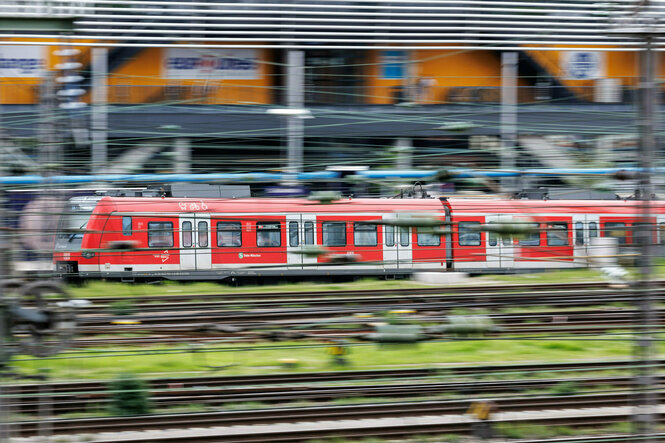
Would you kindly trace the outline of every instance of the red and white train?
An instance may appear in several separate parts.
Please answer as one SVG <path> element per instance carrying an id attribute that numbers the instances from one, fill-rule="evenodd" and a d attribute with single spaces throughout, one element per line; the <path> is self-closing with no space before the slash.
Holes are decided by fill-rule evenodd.
<path id="1" fill-rule="evenodd" d="M 653 202 L 650 220 L 643 218 L 639 201 L 610 200 L 594 201 L 475 199 L 470 198 L 382 199 L 341 199 L 328 204 L 304 199 L 111 197 L 79 198 L 71 199 L 71 206 L 62 219 L 55 246 L 54 259 L 56 273 L 65 277 L 87 278 L 201 280 L 221 280 L 238 277 L 357 275 L 403 275 L 418 270 L 455 270 L 473 272 L 508 272 L 529 269 L 564 268 L 586 266 L 593 237 L 616 237 L 621 245 L 635 244 L 635 231 L 650 226 L 654 242 L 665 241 L 665 202 Z M 501 235 L 487 227 L 494 223 L 528 223 L 534 228 L 524 236 Z M 405 221 L 425 214 L 440 219 L 443 232 Z M 357 257 L 352 266 L 342 265 L 339 257 Z M 303 253 L 305 249 L 318 247 L 327 252 L 319 254 Z"/>

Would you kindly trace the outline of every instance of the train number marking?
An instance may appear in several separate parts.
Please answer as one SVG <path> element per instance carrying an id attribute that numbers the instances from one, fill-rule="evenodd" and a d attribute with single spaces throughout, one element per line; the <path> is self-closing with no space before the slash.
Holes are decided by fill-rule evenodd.
<path id="1" fill-rule="evenodd" d="M 200 202 L 189 202 L 191 203 L 183 202 L 179 202 L 178 205 L 181 210 L 186 211 L 195 211 L 206 210 L 208 209 L 208 205 L 204 202 L 202 201 L 198 201 Z"/>

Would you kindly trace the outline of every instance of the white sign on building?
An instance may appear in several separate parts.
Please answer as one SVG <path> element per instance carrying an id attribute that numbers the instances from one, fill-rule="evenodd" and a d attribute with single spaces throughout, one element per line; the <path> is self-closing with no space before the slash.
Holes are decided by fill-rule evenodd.
<path id="1" fill-rule="evenodd" d="M 0 45 L 0 77 L 5 78 L 9 77 L 20 78 L 35 78 L 43 76 L 46 63 L 45 56 L 45 51 L 43 46 Z"/>
<path id="2" fill-rule="evenodd" d="M 592 80 L 605 77 L 605 53 L 592 51 L 561 51 L 560 62 L 564 79 L 569 80 Z"/>
<path id="3" fill-rule="evenodd" d="M 164 73 L 166 78 L 173 79 L 214 79 L 251 80 L 260 78 L 258 51 L 254 49 L 205 49 L 183 48 L 167 48 L 164 53 Z"/>

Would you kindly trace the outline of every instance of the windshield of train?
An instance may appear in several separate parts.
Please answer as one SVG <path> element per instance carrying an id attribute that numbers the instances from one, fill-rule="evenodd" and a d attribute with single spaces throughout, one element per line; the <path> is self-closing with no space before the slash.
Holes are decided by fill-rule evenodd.
<path id="1" fill-rule="evenodd" d="M 65 207 L 59 221 L 57 237 L 56 241 L 62 244 L 63 240 L 68 243 L 72 243 L 76 240 L 81 241 L 86 227 L 98 198 L 76 197 L 71 199 Z"/>

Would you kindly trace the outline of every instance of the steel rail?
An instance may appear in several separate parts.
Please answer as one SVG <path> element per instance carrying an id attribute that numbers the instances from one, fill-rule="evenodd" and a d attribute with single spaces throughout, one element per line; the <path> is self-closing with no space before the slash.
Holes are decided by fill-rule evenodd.
<path id="1" fill-rule="evenodd" d="M 247 410 L 198 413 L 149 415 L 145 416 L 79 419 L 58 419 L 50 421 L 54 434 L 84 434 L 118 431 L 168 429 L 173 430 L 172 437 L 177 436 L 177 429 L 284 423 L 350 420 L 359 420 L 368 418 L 436 416 L 458 416 L 457 420 L 449 420 L 448 426 L 432 428 L 430 432 L 450 432 L 453 428 L 456 432 L 469 433 L 471 421 L 464 416 L 473 398 L 454 400 L 400 402 L 343 406 L 324 406 L 289 408 L 271 408 Z M 564 424 L 576 426 L 586 426 L 592 424 L 607 424 L 626 420 L 629 414 L 622 412 L 608 413 L 604 409 L 596 415 L 590 414 L 580 415 L 576 412 L 583 409 L 623 407 L 630 403 L 629 394 L 586 394 L 569 396 L 535 396 L 501 399 L 493 399 L 501 412 L 523 412 L 547 409 L 568 409 L 569 416 L 554 418 L 539 418 L 532 415 L 524 418 L 525 422 L 533 423 Z M 14 433 L 23 436 L 35 435 L 38 429 L 39 421 L 24 421 L 10 423 Z M 144 441 L 166 441 L 158 438 Z M 127 440 L 134 442 L 145 440 Z M 413 419 L 412 424 L 419 423 Z"/>
<path id="2" fill-rule="evenodd" d="M 144 302 L 168 302 L 200 300 L 213 300 L 217 301 L 226 300 L 248 300 L 269 302 L 286 299 L 301 300 L 323 299 L 330 298 L 403 296 L 415 296 L 436 295 L 449 297 L 457 295 L 464 296 L 474 295 L 479 296 L 489 296 L 507 293 L 514 295 L 524 294 L 525 291 L 536 292 L 563 290 L 572 291 L 586 289 L 598 289 L 607 292 L 620 292 L 620 290 L 609 288 L 610 283 L 602 281 L 579 283 L 485 284 L 479 289 L 477 285 L 412 288 L 345 290 L 276 292 L 267 294 L 263 292 L 248 292 L 209 294 L 186 294 L 155 296 L 97 297 L 91 299 L 94 303 L 107 304 L 119 301 Z M 653 286 L 659 288 L 665 287 L 665 280 L 653 281 Z"/>
<path id="3" fill-rule="evenodd" d="M 630 376 L 571 378 L 483 381 L 445 382 L 429 381 L 425 382 L 414 379 L 407 383 L 394 383 L 374 381 L 368 384 L 359 382 L 346 385 L 305 385 L 301 382 L 287 385 L 281 384 L 275 385 L 263 384 L 259 386 L 219 386 L 189 385 L 180 387 L 178 383 L 171 384 L 169 388 L 151 389 L 151 402 L 158 407 L 167 407 L 180 405 L 201 404 L 208 406 L 219 406 L 241 402 L 254 402 L 280 404 L 298 401 L 326 401 L 345 398 L 365 398 L 380 397 L 384 398 L 421 397 L 444 394 L 465 395 L 493 395 L 518 393 L 527 390 L 547 389 L 565 382 L 574 382 L 581 390 L 602 386 L 610 386 L 617 391 L 607 395 L 619 396 L 623 399 L 630 398 L 630 388 L 633 382 Z M 74 392 L 55 392 L 28 394 L 24 393 L 13 395 L 10 386 L 7 390 L 6 398 L 15 413 L 35 414 L 44 402 L 52 402 L 51 409 L 57 413 L 83 412 L 92 408 L 103 408 L 109 403 L 110 392 L 106 389 Z M 662 383 L 664 378 L 657 378 L 656 384 Z"/>

